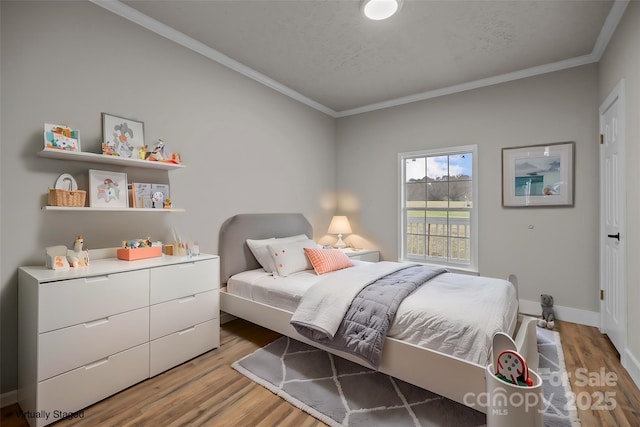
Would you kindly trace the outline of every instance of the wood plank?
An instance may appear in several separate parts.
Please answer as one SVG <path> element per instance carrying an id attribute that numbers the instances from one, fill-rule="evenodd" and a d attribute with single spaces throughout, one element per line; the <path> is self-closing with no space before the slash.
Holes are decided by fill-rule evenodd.
<path id="1" fill-rule="evenodd" d="M 55 427 L 104 425 L 109 426 L 150 426 L 221 425 L 318 427 L 324 424 L 236 372 L 229 366 L 235 361 L 278 338 L 278 334 L 242 320 L 235 320 L 221 326 L 221 347 L 134 386 L 87 408 L 82 412 L 83 418 L 59 421 Z M 583 426 L 640 426 L 640 392 L 620 363 L 618 355 L 607 338 L 595 328 L 566 322 L 557 322 L 565 354 L 565 360 L 571 383 L 579 403 L 592 402 L 608 391 L 616 406 L 610 410 L 599 410 L 588 407 L 578 411 Z M 21 416 L 18 404 L 2 408 L 0 423 L 3 427 L 28 427 L 26 420 Z M 602 369 L 604 373 L 616 373 L 615 385 L 590 384 L 585 380 L 586 372 L 600 373 Z"/>

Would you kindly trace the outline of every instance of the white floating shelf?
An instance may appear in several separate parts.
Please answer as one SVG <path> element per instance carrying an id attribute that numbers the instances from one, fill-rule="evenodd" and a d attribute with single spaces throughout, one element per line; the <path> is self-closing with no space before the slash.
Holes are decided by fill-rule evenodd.
<path id="1" fill-rule="evenodd" d="M 42 209 L 46 211 L 86 211 L 99 212 L 97 211 L 106 212 L 153 212 L 157 213 L 168 212 L 184 212 L 187 210 L 180 208 L 157 209 L 151 208 L 110 208 L 88 207 L 78 207 L 56 206 L 43 206 Z"/>
<path id="2" fill-rule="evenodd" d="M 62 160 L 77 161 L 106 164 L 164 170 L 170 170 L 184 168 L 186 165 L 137 159 L 133 159 L 117 156 L 113 156 L 87 152 L 74 152 L 52 149 L 45 149 L 36 153 L 40 157 Z"/>

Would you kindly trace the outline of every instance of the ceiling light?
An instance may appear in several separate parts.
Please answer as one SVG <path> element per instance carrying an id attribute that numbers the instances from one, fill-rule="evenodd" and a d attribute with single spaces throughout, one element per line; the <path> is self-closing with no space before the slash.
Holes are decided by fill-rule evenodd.
<path id="1" fill-rule="evenodd" d="M 361 6 L 362 11 L 366 17 L 372 20 L 384 20 L 394 15 L 400 8 L 402 0 L 363 0 Z"/>

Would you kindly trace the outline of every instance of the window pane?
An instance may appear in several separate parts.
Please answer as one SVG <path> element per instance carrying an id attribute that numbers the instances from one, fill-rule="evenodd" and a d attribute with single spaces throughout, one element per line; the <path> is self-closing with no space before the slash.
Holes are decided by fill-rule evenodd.
<path id="1" fill-rule="evenodd" d="M 411 210 L 407 211 L 406 222 L 407 226 L 406 233 L 406 251 L 407 255 L 412 256 L 418 255 L 421 256 L 425 256 L 425 228 L 426 226 L 425 211 L 415 211 Z"/>
<path id="2" fill-rule="evenodd" d="M 428 157 L 426 163 L 426 175 L 429 181 L 433 181 L 442 179 L 442 177 L 447 177 L 449 174 L 449 165 L 448 156 L 437 156 L 433 157 Z"/>
<path id="3" fill-rule="evenodd" d="M 423 182 L 410 182 L 405 185 L 405 193 L 406 207 L 410 208 L 419 207 L 424 207 L 426 198 L 427 184 Z"/>
<path id="4" fill-rule="evenodd" d="M 466 153 L 462 154 L 455 154 L 449 156 L 449 176 L 451 181 L 458 181 L 462 180 L 471 181 L 472 179 L 472 153 Z"/>
<path id="5" fill-rule="evenodd" d="M 427 185 L 427 207 L 434 208 L 448 208 L 449 190 L 449 183 L 445 181 L 446 182 L 429 182 Z"/>
<path id="6" fill-rule="evenodd" d="M 473 186 L 471 181 L 454 181 L 449 184 L 449 202 L 451 208 L 470 208 L 473 200 L 473 196 L 472 192 Z"/>
<path id="7" fill-rule="evenodd" d="M 424 181 L 426 174 L 426 159 L 423 157 L 419 157 L 415 158 L 405 159 L 405 172 L 406 182 L 417 180 Z"/>

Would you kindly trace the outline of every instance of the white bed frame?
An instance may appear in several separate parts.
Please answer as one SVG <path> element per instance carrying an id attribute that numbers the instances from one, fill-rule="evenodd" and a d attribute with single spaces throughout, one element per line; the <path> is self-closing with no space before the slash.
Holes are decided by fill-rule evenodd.
<path id="1" fill-rule="evenodd" d="M 435 393 L 485 413 L 487 408 L 478 404 L 478 398 L 486 394 L 485 367 L 456 357 L 391 338 L 386 338 L 380 363 L 379 371 Z M 230 276 L 239 272 L 260 267 L 245 243 L 247 238 L 258 239 L 274 237 L 283 237 L 299 234 L 313 235 L 311 226 L 302 214 L 241 214 L 231 218 L 223 224 L 220 234 L 221 282 L 225 284 Z M 220 307 L 222 311 L 264 327 L 326 351 L 364 366 L 368 366 L 364 361 L 350 354 L 320 345 L 299 334 L 289 323 L 293 313 L 288 311 L 230 294 L 224 286 L 220 291 Z M 538 360 L 536 326 L 537 319 L 520 315 L 513 338 L 520 354 L 528 361 L 530 369 L 537 371 Z"/>

